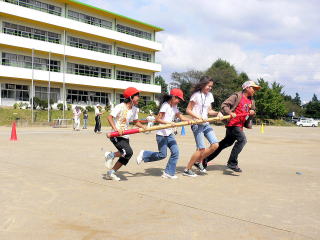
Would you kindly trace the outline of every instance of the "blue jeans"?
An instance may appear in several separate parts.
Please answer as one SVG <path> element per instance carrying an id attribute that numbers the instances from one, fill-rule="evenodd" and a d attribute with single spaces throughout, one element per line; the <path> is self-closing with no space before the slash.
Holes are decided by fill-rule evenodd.
<path id="1" fill-rule="evenodd" d="M 204 149 L 206 146 L 204 141 L 204 137 L 206 137 L 210 144 L 218 143 L 218 140 L 212 128 L 209 124 L 194 124 L 196 125 L 191 125 L 191 128 L 193 132 L 195 139 L 197 147 L 197 149 Z"/>
<path id="2" fill-rule="evenodd" d="M 159 152 L 145 151 L 144 150 L 143 157 L 143 161 L 145 162 L 149 162 L 158 161 L 163 159 L 166 158 L 167 154 L 167 148 L 169 148 L 171 152 L 171 155 L 165 169 L 165 173 L 170 174 L 168 175 L 174 176 L 176 171 L 176 166 L 179 156 L 179 151 L 175 138 L 173 134 L 166 136 L 156 135 L 156 139 L 158 144 L 158 148 Z"/>

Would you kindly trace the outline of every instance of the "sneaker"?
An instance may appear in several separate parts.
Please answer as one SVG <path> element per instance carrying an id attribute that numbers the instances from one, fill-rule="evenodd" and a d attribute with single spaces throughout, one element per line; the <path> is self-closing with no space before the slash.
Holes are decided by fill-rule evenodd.
<path id="1" fill-rule="evenodd" d="M 236 172 L 242 172 L 242 171 L 238 166 L 234 166 L 227 164 L 227 168 L 228 168 Z"/>
<path id="2" fill-rule="evenodd" d="M 184 176 L 195 177 L 199 176 L 190 169 L 185 169 L 183 173 Z"/>
<path id="3" fill-rule="evenodd" d="M 143 160 L 143 156 L 144 150 L 141 150 L 139 154 L 136 159 L 137 164 L 139 165 Z"/>
<path id="4" fill-rule="evenodd" d="M 207 172 L 206 168 L 204 167 L 202 162 L 195 162 L 194 165 L 200 172 L 205 173 Z"/>
<path id="5" fill-rule="evenodd" d="M 113 166 L 113 161 L 114 157 L 115 157 L 113 152 L 105 152 L 105 166 L 109 169 L 111 169 Z"/>
<path id="6" fill-rule="evenodd" d="M 111 180 L 120 181 L 121 179 L 117 176 L 116 175 L 114 171 L 115 170 L 111 170 L 107 172 L 107 179 Z"/>
<path id="7" fill-rule="evenodd" d="M 173 175 L 173 176 L 168 174 L 165 172 L 164 171 L 161 177 L 163 178 L 172 179 L 176 179 L 179 178 L 175 175 Z"/>

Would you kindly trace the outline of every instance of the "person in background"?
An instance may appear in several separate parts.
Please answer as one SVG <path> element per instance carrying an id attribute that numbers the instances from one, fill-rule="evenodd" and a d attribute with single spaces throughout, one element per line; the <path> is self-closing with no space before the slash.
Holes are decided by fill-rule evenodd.
<path id="1" fill-rule="evenodd" d="M 80 131 L 80 118 L 81 112 L 80 107 L 76 106 L 73 111 L 73 115 L 74 123 L 73 129 L 76 131 Z"/>
<path id="2" fill-rule="evenodd" d="M 83 115 L 83 129 L 87 129 L 88 119 L 88 115 L 87 110 L 84 110 Z"/>
<path id="3" fill-rule="evenodd" d="M 97 104 L 95 108 L 95 125 L 94 132 L 99 134 L 102 133 L 101 128 L 101 119 L 100 119 L 102 114 L 101 110 L 102 108 L 100 104 Z"/>
<path id="4" fill-rule="evenodd" d="M 152 112 L 150 110 L 150 113 L 146 119 L 148 123 L 147 122 L 147 126 L 148 128 L 153 126 L 154 124 L 155 118 Z M 151 133 L 150 131 L 148 132 L 146 132 L 146 134 Z"/>

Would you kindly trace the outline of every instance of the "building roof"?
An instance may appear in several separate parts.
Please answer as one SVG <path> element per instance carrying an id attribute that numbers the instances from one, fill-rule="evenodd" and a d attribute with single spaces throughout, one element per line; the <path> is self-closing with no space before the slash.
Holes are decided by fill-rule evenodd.
<path id="1" fill-rule="evenodd" d="M 139 21 L 113 12 L 88 4 L 75 0 L 68 0 L 68 2 L 70 2 L 87 7 L 93 9 L 100 11 L 103 13 L 108 13 L 109 15 L 113 15 L 119 18 L 119 19 L 123 19 L 131 21 L 148 27 L 151 28 L 156 31 L 161 31 L 165 30 L 161 28 L 156 26 Z"/>

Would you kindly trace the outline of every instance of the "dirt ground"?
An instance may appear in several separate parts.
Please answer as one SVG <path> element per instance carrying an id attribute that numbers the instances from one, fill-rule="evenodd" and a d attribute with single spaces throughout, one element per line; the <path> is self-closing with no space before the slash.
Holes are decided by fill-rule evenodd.
<path id="1" fill-rule="evenodd" d="M 128 165 L 120 169 L 119 174 L 123 181 L 117 182 L 103 179 L 105 169 L 103 155 L 106 150 L 115 150 L 114 146 L 106 139 L 105 134 L 95 135 L 92 129 L 74 132 L 70 129 L 36 128 L 18 128 L 18 142 L 9 141 L 11 128 L 0 127 L 0 239 L 7 240 L 33 239 L 64 240 L 111 240 L 198 239 L 235 239 L 254 240 L 258 239 L 287 240 L 320 239 L 320 128 L 276 127 L 266 127 L 263 135 L 258 127 L 246 131 L 248 142 L 240 156 L 239 161 L 244 173 L 236 174 L 226 169 L 225 165 L 231 149 L 226 149 L 208 168 L 208 174 L 192 178 L 183 176 L 182 172 L 195 148 L 193 137 L 189 127 L 186 128 L 187 136 L 177 136 L 180 149 L 180 157 L 177 169 L 178 180 L 164 179 L 160 177 L 167 160 L 136 165 L 135 158 L 140 150 L 156 150 L 155 134 L 135 134 L 130 139 L 135 154 Z M 215 127 L 216 134 L 221 140 L 225 131 L 223 127 Z"/>

